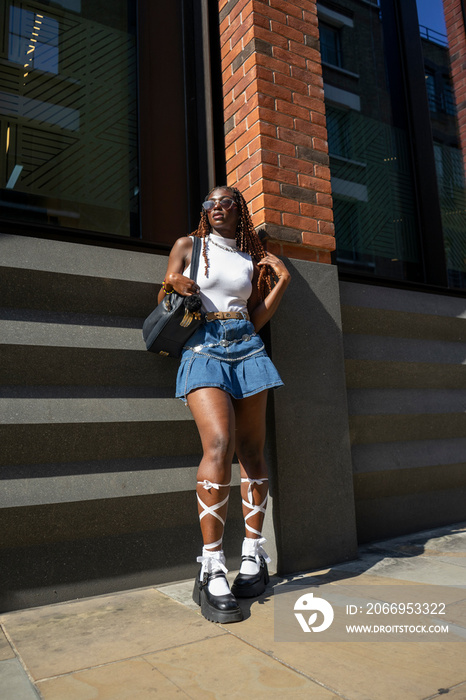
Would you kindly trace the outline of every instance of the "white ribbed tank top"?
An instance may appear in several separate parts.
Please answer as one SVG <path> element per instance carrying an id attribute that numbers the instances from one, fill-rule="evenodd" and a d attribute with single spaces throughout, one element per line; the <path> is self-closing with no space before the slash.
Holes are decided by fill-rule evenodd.
<path id="1" fill-rule="evenodd" d="M 247 302 L 252 292 L 253 264 L 250 255 L 237 250 L 235 239 L 230 239 L 211 233 L 206 239 L 207 243 L 207 256 L 209 261 L 208 276 L 205 275 L 205 263 L 203 255 L 203 241 L 200 255 L 197 282 L 201 290 L 200 294 L 203 304 L 203 308 L 206 312 L 215 311 L 247 311 Z M 183 276 L 190 277 L 190 264 L 183 272 Z"/>

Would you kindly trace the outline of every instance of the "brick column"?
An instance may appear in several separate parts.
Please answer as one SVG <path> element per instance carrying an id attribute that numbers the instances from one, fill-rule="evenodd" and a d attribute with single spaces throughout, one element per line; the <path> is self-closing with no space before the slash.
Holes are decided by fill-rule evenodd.
<path id="1" fill-rule="evenodd" d="M 227 184 L 237 186 L 243 193 L 251 209 L 255 226 L 264 228 L 270 238 L 267 249 L 285 256 L 326 263 L 330 262 L 330 253 L 335 247 L 331 189 L 323 85 L 315 0 L 219 0 L 219 11 L 224 103 L 227 179 Z"/>
<path id="2" fill-rule="evenodd" d="M 443 0 L 449 47 L 452 77 L 457 109 L 458 123 L 463 157 L 463 161 L 466 167 L 466 27 L 461 5 L 461 0 Z"/>

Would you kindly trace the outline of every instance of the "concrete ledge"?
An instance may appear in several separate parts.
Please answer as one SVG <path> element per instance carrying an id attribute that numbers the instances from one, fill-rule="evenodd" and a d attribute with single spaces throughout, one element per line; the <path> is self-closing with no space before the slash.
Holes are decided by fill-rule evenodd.
<path id="1" fill-rule="evenodd" d="M 0 508 L 25 507 L 58 503 L 65 503 L 177 492 L 184 491 L 191 492 L 194 498 L 199 455 L 173 457 L 76 463 L 38 465 L 32 469 L 12 467 L 2 468 L 2 490 L 0 494 Z M 240 486 L 239 465 L 235 464 L 232 470 L 232 486 Z"/>
<path id="2" fill-rule="evenodd" d="M 39 424 L 108 423 L 147 422 L 193 421 L 192 414 L 179 399 L 130 398 L 120 399 L 58 399 L 0 399 L 0 425 Z"/>
<path id="3" fill-rule="evenodd" d="M 466 391 L 462 389 L 448 390 L 433 390 L 429 389 L 419 390 L 400 390 L 388 389 L 349 389 L 348 394 L 348 400 L 349 410 L 352 416 L 360 415 L 393 414 L 417 414 L 466 412 Z"/>
<path id="4" fill-rule="evenodd" d="M 447 342 L 436 340 L 424 340 L 351 334 L 345 332 L 344 339 L 345 359 L 359 359 L 389 362 L 404 362 L 440 364 L 454 364 L 466 366 L 465 344 L 461 342 Z"/>
<path id="5" fill-rule="evenodd" d="M 144 350 L 121 350 L 116 349 L 63 347 L 33 346 L 9 345 L 1 347 L 2 359 L 0 370 L 0 380 L 3 386 L 16 387 L 59 387 L 61 392 L 66 392 L 66 387 L 92 387 L 96 390 L 101 387 L 124 386 L 146 387 L 160 393 L 173 397 L 178 363 L 175 359 L 160 357 Z"/>
<path id="6" fill-rule="evenodd" d="M 137 282 L 125 279 L 106 278 L 47 271 L 0 267 L 0 289 L 2 306 L 11 308 L 28 309 L 36 309 L 43 313 L 45 311 L 67 311 L 75 313 L 104 314 L 145 318 L 156 305 L 156 298 L 163 277 L 159 284 L 151 282 Z"/>
<path id="7" fill-rule="evenodd" d="M 466 319 L 466 302 L 464 298 L 447 295 L 427 293 L 365 284 L 346 282 L 340 282 L 341 303 L 343 308 L 349 306 L 370 308 L 383 310 L 384 309 L 404 313 L 408 312 L 416 314 Z M 342 314 L 346 312 L 342 310 Z"/>
<path id="8" fill-rule="evenodd" d="M 404 311 L 397 311 L 375 308 L 353 307 L 343 306 L 342 311 L 342 320 L 345 333 L 358 334 L 366 334 L 369 327 L 372 334 L 377 335 L 418 339 L 425 339 L 456 342 L 464 342 L 466 338 L 466 323 L 464 318 L 448 316 L 436 316 L 418 313 L 411 313 Z"/>
<path id="9" fill-rule="evenodd" d="M 396 441 L 406 441 L 435 440 L 461 438 L 466 434 L 466 413 L 453 413 L 437 414 L 429 413 L 418 415 L 407 414 L 393 415 L 388 414 L 356 416 L 350 416 L 349 420 L 351 441 L 353 445 L 364 443 L 386 443 Z"/>
<path id="10" fill-rule="evenodd" d="M 56 462 L 73 462 L 100 459 L 113 459 L 176 455 L 200 453 L 201 449 L 197 428 L 192 420 L 176 421 L 165 421 L 126 422 L 62 423 L 51 424 L 43 423 L 15 425 L 4 425 L 0 430 L 0 441 L 2 448 L 0 455 L 0 465 L 14 465 Z"/>
<path id="11" fill-rule="evenodd" d="M 354 445 L 352 449 L 353 464 L 355 473 L 396 470 L 404 466 L 409 466 L 413 468 L 440 465 L 448 465 L 464 462 L 466 451 L 466 437 L 456 439 L 439 439 L 434 441 L 429 439 L 412 442 L 404 442 L 370 443 Z"/>
<path id="12" fill-rule="evenodd" d="M 168 259 L 164 256 L 128 250 L 124 250 L 53 240 L 4 234 L 0 234 L 1 258 L 1 266 L 33 271 L 40 271 L 71 275 L 88 276 L 92 278 L 108 278 L 136 282 L 162 282 Z"/>
<path id="13" fill-rule="evenodd" d="M 133 350 L 146 351 L 142 336 L 142 328 L 114 328 L 107 326 L 60 324 L 47 324 L 35 322 L 0 321 L 0 336 L 2 345 L 11 345 L 59 347 L 71 347 Z"/>
<path id="14" fill-rule="evenodd" d="M 346 359 L 345 364 L 347 385 L 349 389 L 411 389 L 439 389 L 443 390 L 454 389 L 466 389 L 466 365 L 460 364 L 447 364 L 424 362 L 408 362 L 390 361 L 388 368 L 386 360 Z"/>
<path id="15" fill-rule="evenodd" d="M 437 465 L 425 467 L 395 469 L 383 472 L 379 470 L 362 474 L 356 474 L 354 481 L 356 501 L 389 498 L 396 496 L 409 496 L 415 497 L 421 494 L 437 492 L 455 491 L 466 494 L 466 463 L 464 460 L 461 464 Z M 401 520 L 405 514 L 399 513 Z"/>

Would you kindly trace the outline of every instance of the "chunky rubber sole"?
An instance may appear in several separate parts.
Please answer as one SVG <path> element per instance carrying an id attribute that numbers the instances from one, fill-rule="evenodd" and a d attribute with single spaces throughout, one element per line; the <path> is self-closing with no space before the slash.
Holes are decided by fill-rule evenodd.
<path id="1" fill-rule="evenodd" d="M 202 615 L 209 621 L 217 623 L 228 623 L 243 621 L 243 615 L 240 609 L 229 611 L 225 611 L 219 610 L 209 603 L 209 602 L 204 591 L 200 589 L 198 580 L 196 578 L 194 585 L 193 594 L 192 596 L 195 603 L 200 606 Z"/>
<path id="2" fill-rule="evenodd" d="M 235 585 L 235 581 L 232 585 L 231 590 L 235 598 L 248 598 L 257 597 L 263 594 L 266 589 L 266 585 L 270 582 L 267 565 L 264 561 L 263 568 L 263 574 L 258 581 L 249 585 L 247 583 L 243 585 Z"/>

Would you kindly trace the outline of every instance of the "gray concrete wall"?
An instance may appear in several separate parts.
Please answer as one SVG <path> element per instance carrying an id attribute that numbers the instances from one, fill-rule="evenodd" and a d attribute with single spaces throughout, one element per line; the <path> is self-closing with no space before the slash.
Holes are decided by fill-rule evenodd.
<path id="1" fill-rule="evenodd" d="M 154 306 L 167 258 L 121 250 L 6 235 L 0 237 L 1 332 L 0 467 L 2 482 L 0 497 L 0 529 L 1 609 L 10 609 L 191 576 L 200 542 L 196 505 L 192 492 L 201 447 L 195 425 L 181 401 L 172 399 L 177 362 L 147 354 L 141 336 L 142 320 Z M 232 537 L 240 531 L 240 517 L 229 529 Z M 239 486 L 234 487 L 233 500 L 239 501 Z"/>
<path id="2" fill-rule="evenodd" d="M 1 349 L 0 382 L 0 470 L 2 485 L 0 496 L 0 608 L 7 610 L 194 576 L 201 542 L 193 488 L 201 449 L 197 432 L 188 409 L 172 396 L 178 361 L 147 354 L 141 336 L 142 321 L 152 308 L 167 264 L 164 256 L 2 234 L 0 238 Z M 355 539 L 336 271 L 328 266 L 309 263 L 293 264 L 293 282 L 270 332 L 273 355 L 287 385 L 269 405 L 268 453 L 271 466 L 272 498 L 266 528 L 275 567 L 284 572 L 323 565 L 355 555 Z M 238 566 L 243 527 L 239 489 L 239 474 L 236 466 L 224 543 L 230 569 Z M 294 347 L 290 356 L 290 333 Z"/>
<path id="3" fill-rule="evenodd" d="M 345 282 L 340 284 L 351 440 L 358 536 L 360 543 L 464 520 L 466 511 L 466 300 L 451 296 L 414 292 Z"/>
<path id="4" fill-rule="evenodd" d="M 178 362 L 146 353 L 141 336 L 142 320 L 152 308 L 165 270 L 166 257 L 79 244 L 5 235 L 0 236 L 0 473 L 1 477 L 0 506 L 0 608 L 7 610 L 194 576 L 201 543 L 193 485 L 201 450 L 195 425 L 187 408 L 172 396 Z M 270 466 L 271 497 L 265 528 L 274 568 L 283 574 L 327 565 L 356 556 L 356 522 L 359 541 L 368 541 L 465 519 L 466 387 L 465 303 L 463 299 L 346 283 L 339 284 L 335 267 L 289 260 L 293 280 L 278 312 L 266 333 L 273 358 L 286 384 L 269 400 L 267 452 Z M 238 470 L 235 466 L 225 545 L 230 568 L 237 568 L 243 531 Z"/>
<path id="5" fill-rule="evenodd" d="M 337 269 L 332 266 L 289 259 L 287 263 L 292 276 L 292 281 L 271 324 L 271 344 L 272 356 L 286 385 L 274 393 L 273 400 L 276 443 L 276 459 L 272 466 L 272 517 L 277 548 L 277 570 L 282 574 L 326 566 L 356 557 L 357 553 L 353 489 L 339 293 Z"/>

